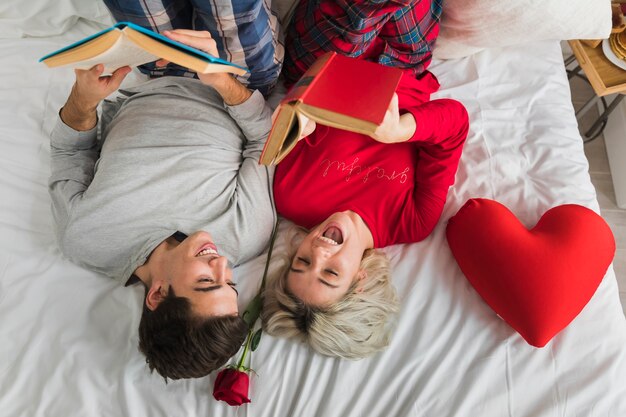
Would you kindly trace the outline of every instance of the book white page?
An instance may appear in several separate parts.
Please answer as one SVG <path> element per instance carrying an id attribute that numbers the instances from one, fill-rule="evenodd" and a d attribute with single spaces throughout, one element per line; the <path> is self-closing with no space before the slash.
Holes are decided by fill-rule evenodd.
<path id="1" fill-rule="evenodd" d="M 98 64 L 104 64 L 105 67 L 103 75 L 109 75 L 117 69 L 127 65 L 133 67 L 160 59 L 152 54 L 139 47 L 131 41 L 126 38 L 123 34 L 113 46 L 106 51 L 92 58 L 80 62 L 76 64 L 68 64 L 78 69 L 89 69 Z"/>
<path id="2" fill-rule="evenodd" d="M 298 129 L 298 141 L 302 139 L 310 134 L 314 131 L 315 127 L 315 122 L 310 119 L 306 116 L 300 112 L 296 112 L 297 117 L 299 126 Z"/>

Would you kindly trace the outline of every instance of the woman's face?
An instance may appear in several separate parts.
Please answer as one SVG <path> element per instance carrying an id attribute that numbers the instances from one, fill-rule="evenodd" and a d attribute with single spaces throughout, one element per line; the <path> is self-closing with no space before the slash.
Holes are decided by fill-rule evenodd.
<path id="1" fill-rule="evenodd" d="M 325 307 L 337 301 L 343 297 L 359 274 L 359 268 L 364 252 L 367 248 L 367 243 L 359 231 L 358 223 L 363 221 L 354 212 L 343 212 L 333 214 L 325 221 L 310 231 L 298 248 L 290 267 L 287 278 L 287 288 L 298 298 L 307 304 L 318 307 Z"/>

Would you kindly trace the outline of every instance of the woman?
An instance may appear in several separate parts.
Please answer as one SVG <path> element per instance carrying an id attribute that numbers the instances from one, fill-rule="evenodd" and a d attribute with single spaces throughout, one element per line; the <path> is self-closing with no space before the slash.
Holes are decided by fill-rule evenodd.
<path id="1" fill-rule="evenodd" d="M 323 126 L 316 126 L 277 167 L 274 182 L 274 194 L 278 214 L 310 230 L 298 245 L 284 272 L 268 282 L 263 313 L 264 327 L 269 334 L 303 339 L 320 353 L 354 359 L 362 358 L 382 349 L 389 343 L 390 321 L 397 309 L 397 298 L 390 282 L 388 260 L 374 249 L 394 244 L 417 242 L 427 237 L 435 226 L 442 212 L 448 189 L 452 185 L 468 129 L 468 115 L 461 103 L 448 99 L 429 101 L 430 95 L 440 87 L 436 77 L 424 69 L 430 61 L 432 42 L 438 29 L 432 11 L 435 6 L 427 2 L 414 2 L 405 7 L 393 2 L 373 5 L 363 1 L 363 13 L 355 13 L 355 1 L 343 10 L 340 1 L 313 0 L 300 2 L 288 40 L 288 81 L 294 82 L 306 67 L 298 63 L 312 61 L 327 50 L 335 50 L 379 62 L 407 68 L 381 126 L 371 137 Z M 397 28 L 410 18 L 417 22 L 412 28 L 429 28 L 429 32 L 418 37 L 421 42 L 410 44 L 390 40 L 389 33 L 404 33 Z M 306 37 L 315 36 L 315 26 L 325 26 L 318 32 L 327 34 L 329 30 L 337 30 L 336 43 L 317 42 L 314 50 L 303 53 Z M 369 17 L 349 27 L 344 26 L 356 15 Z M 360 50 L 346 50 L 346 45 L 354 45 L 355 40 L 363 40 Z"/>

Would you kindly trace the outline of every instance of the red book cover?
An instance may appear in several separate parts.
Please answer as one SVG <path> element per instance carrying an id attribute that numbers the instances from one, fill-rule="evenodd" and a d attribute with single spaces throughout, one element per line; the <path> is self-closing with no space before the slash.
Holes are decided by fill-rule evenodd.
<path id="1" fill-rule="evenodd" d="M 319 58 L 290 90 L 282 100 L 259 162 L 265 165 L 277 164 L 293 149 L 302 133 L 307 118 L 319 123 L 337 128 L 370 135 L 383 121 L 390 102 L 403 74 L 400 69 L 345 56 L 330 51 Z"/>
<path id="2" fill-rule="evenodd" d="M 306 105 L 319 108 L 369 122 L 378 125 L 382 122 L 388 106 L 402 76 L 402 70 L 367 61 L 330 52 L 318 60 L 284 98 L 285 102 L 299 100 Z"/>

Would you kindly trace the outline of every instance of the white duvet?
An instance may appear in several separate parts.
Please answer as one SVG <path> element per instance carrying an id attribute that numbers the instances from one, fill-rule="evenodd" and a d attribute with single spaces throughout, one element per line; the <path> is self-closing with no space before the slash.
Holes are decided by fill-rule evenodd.
<path id="1" fill-rule="evenodd" d="M 251 363 L 258 375 L 252 379 L 251 404 L 236 408 L 214 400 L 211 394 L 215 374 L 202 379 L 174 381 L 166 385 L 158 375 L 150 375 L 137 346 L 137 329 L 143 295 L 141 287 L 123 288 L 111 280 L 79 268 L 62 257 L 55 243 L 47 187 L 49 171 L 48 135 L 59 107 L 63 104 L 73 80 L 72 70 L 51 70 L 36 62 L 39 57 L 95 30 L 80 24 L 61 38 L 0 39 L 0 415 L 9 417 L 130 416 L 299 416 L 348 417 L 401 416 L 536 417 L 549 416 L 626 417 L 626 326 L 612 267 L 588 305 L 575 320 L 543 349 L 532 348 L 489 308 L 467 282 L 450 253 L 444 234 L 447 219 L 470 197 L 492 198 L 507 206 L 529 227 L 549 208 L 571 202 L 599 210 L 574 115 L 558 41 L 489 50 L 456 61 L 434 62 L 431 67 L 443 86 L 437 97 L 451 97 L 464 102 L 470 115 L 471 128 L 457 176 L 440 222 L 431 236 L 421 243 L 387 248 L 394 270 L 394 282 L 402 298 L 402 309 L 391 347 L 373 358 L 354 362 L 325 358 L 314 353 L 306 346 L 264 335 Z M 241 290 L 239 307 L 243 308 L 257 291 L 266 257 L 262 256 L 234 271 Z"/>

